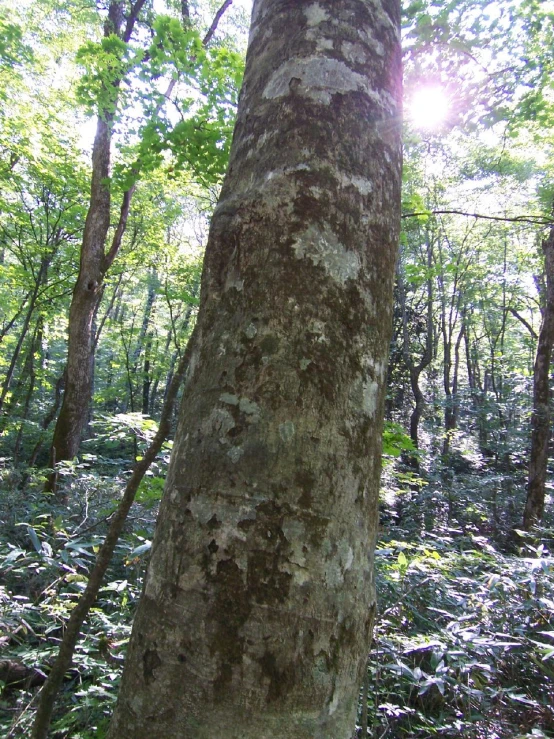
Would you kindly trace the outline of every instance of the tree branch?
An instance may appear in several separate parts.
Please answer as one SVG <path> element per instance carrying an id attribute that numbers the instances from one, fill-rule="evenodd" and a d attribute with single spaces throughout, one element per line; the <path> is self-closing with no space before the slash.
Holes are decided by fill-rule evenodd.
<path id="1" fill-rule="evenodd" d="M 123 35 L 122 39 L 125 43 L 129 42 L 133 32 L 135 23 L 146 1 L 147 0 L 138 0 L 135 4 L 131 4 L 131 11 L 126 23 L 126 26 Z"/>
<path id="2" fill-rule="evenodd" d="M 552 218 L 540 215 L 524 215 L 511 217 L 493 216 L 467 212 L 456 210 L 429 210 L 427 211 L 415 212 L 403 214 L 402 218 L 408 218 L 422 216 L 449 214 L 465 216 L 472 218 L 504 222 L 521 223 L 527 223 L 540 226 L 554 226 L 554 221 Z"/>
<path id="3" fill-rule="evenodd" d="M 538 340 L 538 336 L 533 328 L 523 316 L 522 316 L 512 307 L 507 307 L 506 310 L 512 314 L 520 323 L 525 326 L 534 340 Z"/>
<path id="4" fill-rule="evenodd" d="M 132 197 L 137 184 L 134 184 L 124 192 L 119 219 L 112 241 L 110 249 L 104 258 L 103 270 L 104 274 L 110 267 L 118 253 L 126 227 Z"/>
<path id="5" fill-rule="evenodd" d="M 204 38 L 202 42 L 203 46 L 207 46 L 216 32 L 220 19 L 233 2 L 233 0 L 225 0 L 225 1 L 217 12 L 211 25 Z"/>

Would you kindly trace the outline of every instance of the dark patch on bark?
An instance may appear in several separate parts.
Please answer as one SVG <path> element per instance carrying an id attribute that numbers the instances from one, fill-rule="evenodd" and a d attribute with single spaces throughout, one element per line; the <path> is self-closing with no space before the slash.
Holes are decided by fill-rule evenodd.
<path id="1" fill-rule="evenodd" d="M 216 542 L 213 538 L 208 546 L 208 550 L 209 550 L 211 554 L 215 554 L 219 549 L 219 547 Z"/>
<path id="2" fill-rule="evenodd" d="M 148 685 L 152 684 L 156 679 L 154 672 L 158 668 L 163 664 L 156 650 L 148 649 L 143 656 L 143 674 L 145 682 Z"/>
<path id="3" fill-rule="evenodd" d="M 247 576 L 248 592 L 257 603 L 272 605 L 285 602 L 289 593 L 292 575 L 279 569 L 282 559 L 278 552 L 273 553 L 261 551 L 254 551 L 248 558 L 248 567 Z"/>
<path id="4" fill-rule="evenodd" d="M 282 530 L 283 520 L 289 507 L 282 507 L 273 500 L 259 504 L 256 509 L 257 515 L 253 536 L 256 542 L 256 546 L 248 556 L 247 581 L 248 591 L 253 600 L 258 603 L 270 605 L 284 602 L 288 596 L 292 579 L 290 573 L 281 571 L 281 565 L 285 563 L 290 548 Z"/>
<path id="5" fill-rule="evenodd" d="M 207 527 L 209 531 L 217 530 L 217 529 L 221 528 L 221 523 L 215 514 L 214 514 L 207 524 Z"/>
<path id="6" fill-rule="evenodd" d="M 241 628 L 249 617 L 251 610 L 248 593 L 244 586 L 242 578 L 242 572 L 234 560 L 226 559 L 217 563 L 216 574 L 207 573 L 207 578 L 215 590 L 214 604 L 208 614 L 208 631 L 211 632 L 210 645 L 210 654 L 219 656 L 219 674 L 214 683 L 214 691 L 216 696 L 220 696 L 225 692 L 225 687 L 232 679 L 232 666 L 241 664 L 244 651 L 244 639 L 239 633 Z"/>
<path id="7" fill-rule="evenodd" d="M 272 335 L 266 335 L 262 340 L 260 344 L 260 349 L 264 355 L 268 355 L 275 354 L 278 350 L 280 345 L 280 341 L 279 337 Z"/>
<path id="8" fill-rule="evenodd" d="M 263 656 L 258 662 L 262 670 L 263 677 L 269 680 L 269 685 L 266 700 L 270 703 L 283 697 L 288 693 L 295 684 L 295 672 L 294 665 L 290 664 L 283 669 L 279 669 L 277 658 L 272 652 L 266 651 Z"/>
<path id="9" fill-rule="evenodd" d="M 309 544 L 313 547 L 319 548 L 327 536 L 327 531 L 329 524 L 329 519 L 315 515 L 308 515 L 303 520 L 308 537 Z"/>
<path id="10" fill-rule="evenodd" d="M 299 468 L 295 475 L 295 482 L 301 491 L 301 495 L 298 500 L 298 505 L 309 510 L 311 509 L 313 500 L 312 496 L 316 483 L 316 479 L 314 475 L 307 470 Z"/>

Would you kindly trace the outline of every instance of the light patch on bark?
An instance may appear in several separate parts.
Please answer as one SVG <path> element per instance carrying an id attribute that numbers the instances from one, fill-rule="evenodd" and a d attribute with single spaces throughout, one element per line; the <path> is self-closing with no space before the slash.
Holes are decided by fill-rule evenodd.
<path id="1" fill-rule="evenodd" d="M 284 177 L 299 171 L 310 171 L 312 168 L 306 163 L 300 163 L 293 167 L 285 167 L 281 169 L 268 172 L 265 176 L 265 181 L 269 182 L 276 179 Z"/>
<path id="2" fill-rule="evenodd" d="M 306 18 L 307 24 L 310 28 L 318 25 L 328 20 L 329 16 L 327 10 L 317 3 L 313 3 L 315 4 L 310 5 L 303 9 L 303 12 Z"/>
<path id="3" fill-rule="evenodd" d="M 342 187 L 346 188 L 350 186 L 354 187 L 361 195 L 366 196 L 372 192 L 373 188 L 373 184 L 369 179 L 355 175 L 351 175 L 343 172 L 339 172 L 338 179 Z"/>
<path id="4" fill-rule="evenodd" d="M 283 567 L 282 571 L 292 575 L 293 580 L 296 585 L 301 586 L 311 581 L 308 570 L 307 568 L 295 562 L 289 562 Z"/>
<path id="5" fill-rule="evenodd" d="M 342 541 L 337 545 L 337 550 L 327 562 L 326 575 L 326 580 L 328 587 L 332 588 L 341 586 L 344 581 L 346 572 L 350 569 L 354 561 L 354 551 L 346 542 Z"/>
<path id="6" fill-rule="evenodd" d="M 295 94 L 302 94 L 317 102 L 328 105 L 331 101 L 333 94 L 342 94 L 360 90 L 373 97 L 377 94 L 369 88 L 369 81 L 364 76 L 353 71 L 345 63 L 335 59 L 314 56 L 306 58 L 288 60 L 275 71 L 264 90 L 263 97 L 267 99 L 272 99 L 286 96 L 291 94 L 291 80 L 300 78 L 301 84 L 296 89 Z"/>
<path id="7" fill-rule="evenodd" d="M 377 408 L 378 397 L 379 389 L 379 383 L 373 380 L 369 380 L 363 383 L 363 397 L 362 406 L 363 410 L 370 418 L 374 418 Z"/>
<path id="8" fill-rule="evenodd" d="M 336 691 L 335 693 L 334 691 L 332 699 L 329 705 L 329 713 L 330 715 L 334 714 L 338 707 L 339 703 L 339 697 Z"/>
<path id="9" fill-rule="evenodd" d="M 230 275 L 226 280 L 225 285 L 225 290 L 234 289 L 241 293 L 244 287 L 244 282 L 242 279 L 238 279 L 234 278 Z"/>
<path id="10" fill-rule="evenodd" d="M 240 447 L 233 447 L 226 453 L 233 463 L 237 463 L 244 454 L 244 450 Z"/>
<path id="11" fill-rule="evenodd" d="M 334 43 L 332 39 L 328 38 L 320 38 L 317 40 L 316 49 L 318 51 L 323 51 L 332 50 L 334 47 Z"/>
<path id="12" fill-rule="evenodd" d="M 368 46 L 379 56 L 384 56 L 384 47 L 382 43 L 378 40 L 374 34 L 368 30 L 364 28 L 359 31 L 361 39 L 365 41 Z M 344 46 L 343 49 L 344 52 Z"/>
<path id="13" fill-rule="evenodd" d="M 248 339 L 253 339 L 256 335 L 257 334 L 257 330 L 256 326 L 252 323 L 245 329 L 245 334 Z"/>
<path id="14" fill-rule="evenodd" d="M 268 141 L 276 135 L 276 131 L 265 131 L 262 135 L 258 137 L 256 144 L 256 151 L 263 149 L 267 145 Z M 251 150 L 252 152 L 255 150 Z"/>
<path id="15" fill-rule="evenodd" d="M 252 401 L 247 398 L 241 398 L 239 404 L 239 410 L 247 415 L 259 417 L 260 413 L 260 408 L 258 404 Z"/>
<path id="16" fill-rule="evenodd" d="M 361 266 L 358 255 L 354 252 L 345 249 L 331 229 L 327 226 L 321 228 L 311 225 L 301 234 L 297 238 L 293 245 L 294 252 L 298 259 L 309 259 L 314 265 L 323 267 L 328 275 L 338 282 L 343 284 L 349 279 L 357 279 Z"/>
<path id="17" fill-rule="evenodd" d="M 344 41 L 341 46 L 342 55 L 351 63 L 365 63 L 367 55 L 365 49 L 361 44 Z M 381 43 L 381 56 L 383 52 Z"/>
<path id="18" fill-rule="evenodd" d="M 286 443 L 292 440 L 296 432 L 295 427 L 293 422 L 288 421 L 283 423 L 279 427 L 279 434 L 282 440 Z"/>
<path id="19" fill-rule="evenodd" d="M 222 393 L 219 398 L 220 401 L 226 404 L 234 406 L 238 406 L 240 401 L 238 396 L 228 393 Z"/>
<path id="20" fill-rule="evenodd" d="M 326 335 L 326 330 L 325 325 L 321 320 L 314 319 L 308 323 L 307 327 L 309 332 L 313 333 L 318 335 L 317 343 L 329 343 L 329 340 Z"/>
<path id="21" fill-rule="evenodd" d="M 214 433 L 220 433 L 222 436 L 221 440 L 227 441 L 224 436 L 235 426 L 235 422 L 231 414 L 226 409 L 214 409 L 206 420 L 202 423 L 201 428 L 203 434 L 208 436 Z"/>
<path id="22" fill-rule="evenodd" d="M 302 358 L 299 363 L 300 365 L 300 370 L 305 371 L 312 362 L 312 359 Z"/>

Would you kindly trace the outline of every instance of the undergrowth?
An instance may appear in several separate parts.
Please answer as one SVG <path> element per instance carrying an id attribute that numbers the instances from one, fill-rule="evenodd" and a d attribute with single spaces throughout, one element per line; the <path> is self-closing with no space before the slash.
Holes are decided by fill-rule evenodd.
<path id="1" fill-rule="evenodd" d="M 379 739 L 462 737 L 470 739 L 515 739 L 521 737 L 554 737 L 554 558 L 550 555 L 551 534 L 545 530 L 543 539 L 526 539 L 513 530 L 521 504 L 522 485 L 479 468 L 454 479 L 441 473 L 422 480 L 400 468 L 394 472 L 395 495 L 384 496 L 382 529 L 376 559 L 380 613 L 369 658 L 368 735 Z M 64 622 L 83 587 L 106 526 L 126 479 L 125 466 L 103 465 L 96 457 L 93 468 L 88 462 L 69 470 L 63 482 L 70 503 L 60 504 L 42 493 L 42 478 L 30 475 L 22 489 L 22 475 L 7 466 L 0 470 L 0 660 L 12 660 L 47 673 L 62 635 Z M 88 620 L 55 710 L 51 736 L 57 739 L 101 739 L 105 734 L 117 692 L 123 657 L 135 607 L 139 597 L 166 463 L 161 461 L 143 484 L 98 600 Z M 0 736 L 29 737 L 38 689 L 4 689 L 0 699 Z"/>

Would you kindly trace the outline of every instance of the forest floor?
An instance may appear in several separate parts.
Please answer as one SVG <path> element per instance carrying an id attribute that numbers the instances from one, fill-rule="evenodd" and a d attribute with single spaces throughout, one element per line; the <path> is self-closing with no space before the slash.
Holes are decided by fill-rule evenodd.
<path id="1" fill-rule="evenodd" d="M 477 739 L 515 739 L 521 737 L 554 737 L 554 556 L 554 532 L 548 528 L 532 540 L 517 530 L 523 505 L 524 473 L 481 468 L 455 473 L 450 469 L 415 481 L 398 463 L 385 473 L 381 530 L 376 559 L 380 613 L 369 658 L 368 719 L 369 735 L 378 739 L 447 737 Z M 55 655 L 67 616 L 85 585 L 90 568 L 126 478 L 124 459 L 96 459 L 67 470 L 63 484 L 70 502 L 59 504 L 43 494 L 41 474 L 13 470 L 6 460 L 0 470 L 0 672 L 7 661 L 47 671 Z M 89 617 L 55 711 L 52 738 L 103 738 L 117 692 L 124 650 L 142 584 L 164 472 L 161 462 L 143 482 L 98 600 Z M 14 689 L 6 685 L 0 697 L 0 736 L 29 737 L 38 688 Z"/>

